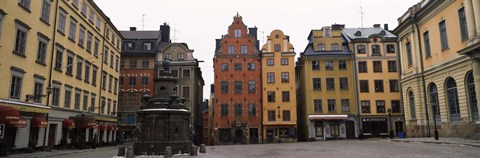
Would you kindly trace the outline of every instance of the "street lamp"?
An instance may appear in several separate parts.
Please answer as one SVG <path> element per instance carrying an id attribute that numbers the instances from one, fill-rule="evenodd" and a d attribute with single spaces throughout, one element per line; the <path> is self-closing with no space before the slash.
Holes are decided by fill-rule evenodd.
<path id="1" fill-rule="evenodd" d="M 50 94 L 51 94 L 53 89 L 52 88 L 51 86 L 47 87 L 46 90 L 47 94 L 48 98 L 47 96 L 47 101 L 46 106 L 49 107 L 49 104 L 50 100 L 49 102 Z M 48 149 L 46 147 L 46 141 L 47 133 L 48 129 L 45 129 L 44 131 L 44 135 L 43 146 L 44 150 Z M 46 121 L 48 122 L 49 117 L 49 113 L 47 113 L 46 116 Z M 48 125 L 47 127 L 49 127 Z"/>
<path id="2" fill-rule="evenodd" d="M 390 127 L 389 134 L 390 134 L 390 138 L 393 139 L 394 137 L 392 125 L 392 121 L 391 116 L 392 111 L 390 108 L 387 110 L 388 114 Z"/>

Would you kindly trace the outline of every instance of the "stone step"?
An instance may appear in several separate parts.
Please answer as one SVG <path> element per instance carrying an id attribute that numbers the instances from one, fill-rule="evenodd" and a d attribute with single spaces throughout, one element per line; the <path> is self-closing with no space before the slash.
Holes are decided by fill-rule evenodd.
<path id="1" fill-rule="evenodd" d="M 467 139 L 480 140 L 480 133 L 473 133 L 466 136 Z"/>

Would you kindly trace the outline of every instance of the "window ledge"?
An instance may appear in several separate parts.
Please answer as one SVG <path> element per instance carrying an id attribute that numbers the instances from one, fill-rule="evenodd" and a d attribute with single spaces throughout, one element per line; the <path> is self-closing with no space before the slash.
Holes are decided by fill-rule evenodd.
<path id="1" fill-rule="evenodd" d="M 18 4 L 19 8 L 20 7 L 29 13 L 31 13 L 30 9 L 26 7 L 19 3 Z"/>
<path id="2" fill-rule="evenodd" d="M 14 54 L 24 58 L 26 58 L 26 55 L 24 54 L 19 53 L 14 50 L 13 53 Z"/>
<path id="3" fill-rule="evenodd" d="M 65 36 L 64 32 L 61 31 L 57 29 L 57 32 L 64 36 Z"/>
<path id="4" fill-rule="evenodd" d="M 51 26 L 50 23 L 42 18 L 39 18 L 39 20 L 48 26 Z"/>
<path id="5" fill-rule="evenodd" d="M 35 62 L 40 65 L 45 66 L 47 65 L 43 62 L 41 62 L 37 60 Z"/>

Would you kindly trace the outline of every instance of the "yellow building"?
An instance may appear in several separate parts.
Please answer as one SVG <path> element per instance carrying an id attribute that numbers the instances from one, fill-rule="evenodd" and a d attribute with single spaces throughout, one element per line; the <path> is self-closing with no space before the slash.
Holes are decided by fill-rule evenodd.
<path id="1" fill-rule="evenodd" d="M 342 35 L 342 29 L 344 29 L 344 25 L 336 25 L 324 27 L 320 30 L 312 30 L 308 37 L 309 43 L 304 51 L 301 55 L 296 66 L 296 77 L 298 80 L 297 84 L 299 121 L 298 122 L 299 140 L 316 140 L 355 138 L 357 134 L 355 114 L 356 112 L 354 78 L 354 70 L 352 64 L 352 54 L 347 47 Z"/>
<path id="2" fill-rule="evenodd" d="M 22 0 L 18 1 L 10 0 L 8 1 L 0 1 L 0 52 L 2 56 L 0 60 L 0 88 L 0 107 L 12 107 L 20 112 L 20 120 L 25 121 L 25 125 L 17 126 L 22 128 L 8 127 L 7 132 L 8 142 L 11 148 L 14 144 L 16 149 L 46 147 L 51 148 L 69 143 L 79 143 L 81 148 L 96 142 L 113 142 L 115 138 L 116 112 L 119 68 L 121 35 L 107 17 L 92 0 Z"/>
<path id="3" fill-rule="evenodd" d="M 464 54 L 469 54 L 474 58 L 478 53 L 480 4 L 477 0 L 441 1 L 423 0 L 412 7 L 398 19 L 399 25 L 393 32 L 398 35 L 401 63 L 401 87 L 405 111 L 406 129 L 407 136 L 433 136 L 436 130 L 440 136 L 467 137 L 473 135 L 477 135 L 480 128 L 478 111 L 479 86 L 474 84 L 479 84 L 480 73 L 478 60 L 473 60 Z"/>
<path id="4" fill-rule="evenodd" d="M 355 67 L 355 79 L 357 99 L 356 101 L 359 106 L 360 122 L 359 126 L 362 135 L 366 137 L 384 137 L 388 136 L 391 129 L 392 136 L 399 132 L 403 132 L 404 127 L 403 114 L 401 106 L 401 96 L 400 96 L 398 63 L 397 38 L 395 35 L 388 31 L 388 25 L 385 25 L 385 29 L 381 28 L 378 23 L 371 28 L 347 28 L 343 30 L 343 34 L 346 38 L 349 46 L 354 55 Z"/>
<path id="5" fill-rule="evenodd" d="M 264 142 L 267 143 L 293 142 L 297 141 L 296 128 L 297 118 L 295 80 L 294 76 L 295 72 L 294 62 L 296 53 L 294 51 L 294 47 L 289 41 L 289 36 L 287 36 L 280 30 L 274 30 L 268 37 L 267 43 L 262 48 L 262 78 L 263 118 L 263 134 Z"/>

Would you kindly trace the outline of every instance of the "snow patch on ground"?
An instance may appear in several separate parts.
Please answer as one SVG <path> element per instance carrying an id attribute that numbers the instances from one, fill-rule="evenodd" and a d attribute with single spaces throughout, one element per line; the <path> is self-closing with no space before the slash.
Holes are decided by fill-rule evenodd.
<path id="1" fill-rule="evenodd" d="M 135 158 L 164 158 L 164 156 L 162 155 L 138 155 L 140 156 L 135 156 Z M 173 157 L 180 158 L 189 157 L 189 154 L 187 153 L 183 154 L 177 154 L 173 155 Z M 125 158 L 127 157 L 121 156 L 114 156 L 111 158 Z"/>

